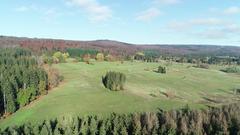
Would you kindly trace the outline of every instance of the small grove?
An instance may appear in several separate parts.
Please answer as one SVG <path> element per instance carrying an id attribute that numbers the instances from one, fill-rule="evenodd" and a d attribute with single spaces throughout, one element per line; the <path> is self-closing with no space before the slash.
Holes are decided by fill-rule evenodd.
<path id="1" fill-rule="evenodd" d="M 57 85 L 59 80 L 56 79 L 59 78 L 58 73 L 52 69 L 49 68 L 47 71 L 39 65 L 37 58 L 28 50 L 23 49 L 19 48 L 13 49 L 7 48 L 9 49 L 1 49 L 0 52 L 0 116 L 8 115 L 16 111 L 20 108 L 28 104 L 32 101 L 39 97 L 39 96 L 47 94 L 48 89 Z"/>
<path id="2" fill-rule="evenodd" d="M 91 116 L 81 117 L 66 117 L 55 119 L 50 120 L 46 120 L 42 122 L 37 123 L 27 123 L 22 125 L 10 127 L 0 130 L 1 134 L 10 135 L 14 134 L 49 135 L 107 135 L 165 135 L 230 135 L 236 135 L 240 134 L 240 108 L 239 104 L 233 104 L 217 108 L 210 108 L 206 110 L 190 110 L 187 106 L 180 110 L 164 111 L 160 110 L 156 112 L 137 113 L 131 114 L 116 114 L 114 113 L 106 117 Z"/>
<path id="3" fill-rule="evenodd" d="M 124 89 L 124 85 L 126 81 L 126 77 L 123 73 L 110 71 L 111 72 L 107 72 L 105 76 L 102 77 L 102 81 L 105 87 L 113 91 L 125 90 Z"/>

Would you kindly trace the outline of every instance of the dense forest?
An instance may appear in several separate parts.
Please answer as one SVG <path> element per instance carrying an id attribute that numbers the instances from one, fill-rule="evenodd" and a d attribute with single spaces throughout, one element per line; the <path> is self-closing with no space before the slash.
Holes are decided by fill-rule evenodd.
<path id="1" fill-rule="evenodd" d="M 38 96 L 47 94 L 48 89 L 52 83 L 53 79 L 48 80 L 48 74 L 54 74 L 49 77 L 51 78 L 57 74 L 53 72 L 49 73 L 45 71 L 45 69 L 40 66 L 36 57 L 32 55 L 31 51 L 25 49 L 17 48 L 14 49 L 8 48 L 6 49 L 1 49 L 0 52 L 0 107 L 0 111 L 1 115 L 5 114 L 6 115 L 13 113 L 20 108 L 28 104 L 32 101 L 36 99 Z"/>
<path id="2" fill-rule="evenodd" d="M 13 134 L 38 135 L 38 134 L 43 135 L 95 135 L 154 135 L 205 135 L 240 135 L 240 108 L 239 104 L 231 104 L 233 105 L 224 106 L 221 108 L 210 108 L 207 110 L 190 110 L 187 106 L 180 110 L 164 111 L 160 110 L 156 112 L 137 113 L 131 114 L 113 114 L 107 117 L 102 118 L 97 116 L 75 117 L 66 117 L 50 120 L 46 120 L 37 124 L 30 123 L 12 127 L 7 128 L 1 131 L 2 134 L 9 135 Z"/>

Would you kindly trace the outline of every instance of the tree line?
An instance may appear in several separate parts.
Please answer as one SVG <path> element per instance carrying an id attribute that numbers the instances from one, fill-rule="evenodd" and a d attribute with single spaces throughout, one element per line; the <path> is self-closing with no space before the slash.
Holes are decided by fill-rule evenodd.
<path id="1" fill-rule="evenodd" d="M 39 96 L 47 93 L 48 85 L 48 76 L 44 69 L 39 66 L 36 57 L 35 58 L 29 50 L 22 49 L 20 48 L 12 49 L 8 48 L 6 49 L 0 49 L 0 113 L 1 115 L 5 114 L 7 115 L 13 113 L 21 107 L 22 107 L 28 104 Z"/>
<path id="2" fill-rule="evenodd" d="M 3 130 L 1 130 L 1 134 L 8 135 L 16 134 L 39 135 L 107 135 L 171 135 L 236 135 L 240 134 L 240 107 L 239 103 L 224 106 L 220 108 L 210 108 L 206 110 L 190 110 L 188 106 L 185 107 L 179 110 L 175 110 L 167 111 L 160 110 L 156 112 L 137 113 L 131 114 L 118 114 L 114 113 L 106 117 L 95 116 L 75 117 L 66 117 L 55 119 L 49 120 L 45 120 L 37 124 L 29 123 L 17 126 L 8 127 Z"/>

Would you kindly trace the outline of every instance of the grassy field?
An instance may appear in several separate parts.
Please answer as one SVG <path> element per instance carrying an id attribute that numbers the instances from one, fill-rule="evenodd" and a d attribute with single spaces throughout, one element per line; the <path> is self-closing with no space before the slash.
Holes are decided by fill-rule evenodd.
<path id="1" fill-rule="evenodd" d="M 84 63 L 68 63 L 53 65 L 56 68 L 64 75 L 65 79 L 63 83 L 58 87 L 50 91 L 48 95 L 42 97 L 25 108 L 21 109 L 11 116 L 4 120 L 0 120 L 0 127 L 24 123 L 30 121 L 35 122 L 47 119 L 65 116 L 95 114 L 103 116 L 110 114 L 110 112 L 125 113 L 133 112 L 154 111 L 159 108 L 164 109 L 170 109 L 179 108 L 187 104 L 193 108 L 202 108 L 207 106 L 205 105 L 218 105 L 225 104 L 238 100 L 238 97 L 233 94 L 233 89 L 240 86 L 240 76 L 232 74 L 228 74 L 218 71 L 216 66 L 210 69 L 204 69 L 194 68 L 187 64 L 171 64 L 167 66 L 167 74 L 165 75 L 156 73 L 152 71 L 158 67 L 159 63 L 124 62 L 122 65 L 120 62 L 96 62 L 92 65 L 88 65 Z M 104 88 L 100 78 L 109 70 L 114 71 L 119 71 L 125 73 L 127 77 L 126 90 L 118 92 L 112 92 Z M 171 98 L 166 97 L 166 93 L 173 95 Z"/>

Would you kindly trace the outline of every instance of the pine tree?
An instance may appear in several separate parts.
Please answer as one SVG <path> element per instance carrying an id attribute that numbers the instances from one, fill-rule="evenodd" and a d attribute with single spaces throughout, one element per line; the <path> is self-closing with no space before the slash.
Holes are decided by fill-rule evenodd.
<path id="1" fill-rule="evenodd" d="M 85 117 L 81 119 L 80 130 L 80 135 L 87 135 L 88 129 L 88 118 Z"/>
<path id="2" fill-rule="evenodd" d="M 101 121 L 101 124 L 99 130 L 99 135 L 106 135 L 106 130 L 104 121 Z"/>
<path id="3" fill-rule="evenodd" d="M 97 122 L 96 117 L 94 118 L 95 117 L 90 117 L 90 121 L 89 130 L 90 135 L 94 135 L 98 132 L 97 129 Z"/>
<path id="4" fill-rule="evenodd" d="M 41 132 L 40 130 L 40 135 L 50 135 L 50 131 L 46 125 L 44 124 L 42 127 Z"/>
<path id="5" fill-rule="evenodd" d="M 136 114 L 134 116 L 133 114 L 133 119 L 132 123 L 133 121 L 132 126 L 133 126 L 132 129 L 133 130 L 132 133 L 134 135 L 140 135 L 141 133 L 141 126 L 140 117 Z"/>
<path id="6" fill-rule="evenodd" d="M 4 93 L 5 97 L 5 106 L 6 104 L 5 108 L 5 112 L 7 113 L 11 113 L 15 112 L 17 108 L 16 106 L 16 102 L 15 93 L 11 84 L 8 79 L 3 86 Z"/>
<path id="7" fill-rule="evenodd" d="M 127 129 L 123 124 L 120 129 L 120 134 L 123 135 L 128 135 Z"/>

